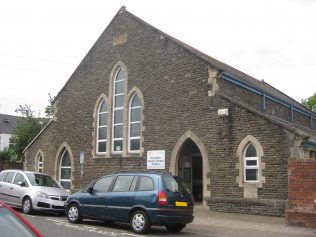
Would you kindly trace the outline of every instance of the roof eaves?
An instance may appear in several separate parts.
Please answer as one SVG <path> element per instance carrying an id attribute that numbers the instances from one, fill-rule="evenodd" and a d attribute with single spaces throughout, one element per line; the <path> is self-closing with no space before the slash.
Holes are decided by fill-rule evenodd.
<path id="1" fill-rule="evenodd" d="M 46 125 L 36 136 L 27 146 L 23 151 L 24 154 L 28 148 L 38 139 L 36 138 L 40 138 L 39 137 L 48 127 L 54 120 L 52 118 Z"/>
<path id="2" fill-rule="evenodd" d="M 308 139 L 311 137 L 311 136 L 312 135 L 307 132 L 290 125 L 287 123 L 280 121 L 282 120 L 277 119 L 259 111 L 252 108 L 242 103 L 236 101 L 230 97 L 221 93 L 217 93 L 217 95 L 241 107 L 246 110 L 259 116 L 275 124 L 283 127 L 288 130 L 293 132 Z"/>

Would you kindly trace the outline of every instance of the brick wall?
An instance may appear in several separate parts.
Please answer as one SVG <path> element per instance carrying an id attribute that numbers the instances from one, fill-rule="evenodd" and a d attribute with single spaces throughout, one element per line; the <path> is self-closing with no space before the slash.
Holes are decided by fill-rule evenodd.
<path id="1" fill-rule="evenodd" d="M 314 200 L 316 199 L 316 159 L 312 159 L 310 160 L 292 160 L 288 162 L 289 189 L 288 194 L 288 210 L 287 217 L 289 225 L 296 225 L 310 227 L 316 227 L 316 205 Z"/>
<path id="2" fill-rule="evenodd" d="M 23 169 L 23 163 L 7 162 L 0 162 L 0 173 L 2 170 L 9 169 Z"/>

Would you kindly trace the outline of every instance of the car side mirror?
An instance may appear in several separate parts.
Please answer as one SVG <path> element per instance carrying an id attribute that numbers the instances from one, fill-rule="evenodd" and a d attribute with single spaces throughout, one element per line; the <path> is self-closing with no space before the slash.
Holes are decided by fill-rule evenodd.
<path id="1" fill-rule="evenodd" d="M 91 194 L 93 191 L 93 187 L 91 185 L 87 190 L 87 192 Z"/>
<path id="2" fill-rule="evenodd" d="M 25 185 L 25 182 L 23 181 L 19 181 L 17 184 L 22 187 L 26 186 Z"/>

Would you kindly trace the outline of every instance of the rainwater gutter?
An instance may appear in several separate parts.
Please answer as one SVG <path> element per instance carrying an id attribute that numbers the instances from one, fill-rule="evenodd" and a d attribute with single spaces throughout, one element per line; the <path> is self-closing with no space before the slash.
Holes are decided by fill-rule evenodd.
<path id="1" fill-rule="evenodd" d="M 240 87 L 250 91 L 258 95 L 262 96 L 262 109 L 266 111 L 266 98 L 267 98 L 290 109 L 291 111 L 291 122 L 294 122 L 294 111 L 304 115 L 310 118 L 310 126 L 312 129 L 313 125 L 313 120 L 316 120 L 316 117 L 311 113 L 309 113 L 282 100 L 263 91 L 256 88 L 241 81 L 241 80 L 234 76 L 230 74 L 225 72 L 221 72 L 218 76 L 218 78 L 220 78 L 230 82 Z"/>

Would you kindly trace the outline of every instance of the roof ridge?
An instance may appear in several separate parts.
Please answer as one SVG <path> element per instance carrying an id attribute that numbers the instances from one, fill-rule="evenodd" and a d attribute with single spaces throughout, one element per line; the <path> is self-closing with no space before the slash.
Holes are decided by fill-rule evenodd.
<path id="1" fill-rule="evenodd" d="M 254 85 L 251 86 L 259 87 L 259 85 L 268 86 L 277 93 L 281 95 L 274 95 L 280 99 L 282 99 L 282 96 L 286 97 L 289 101 L 287 103 L 294 104 L 309 112 L 315 113 L 294 99 L 272 86 L 268 83 L 264 81 L 258 79 L 248 74 L 213 57 L 189 45 L 170 35 L 166 33 L 147 22 L 125 9 L 128 14 L 149 27 L 158 32 L 164 35 L 171 40 L 182 47 L 212 66 L 216 69 L 220 71 L 226 71 L 226 70 L 234 75 L 245 83 L 249 84 L 248 81 L 252 81 Z M 264 88 L 259 88 L 266 92 L 268 91 Z M 245 78 L 239 78 L 243 76 Z"/>

